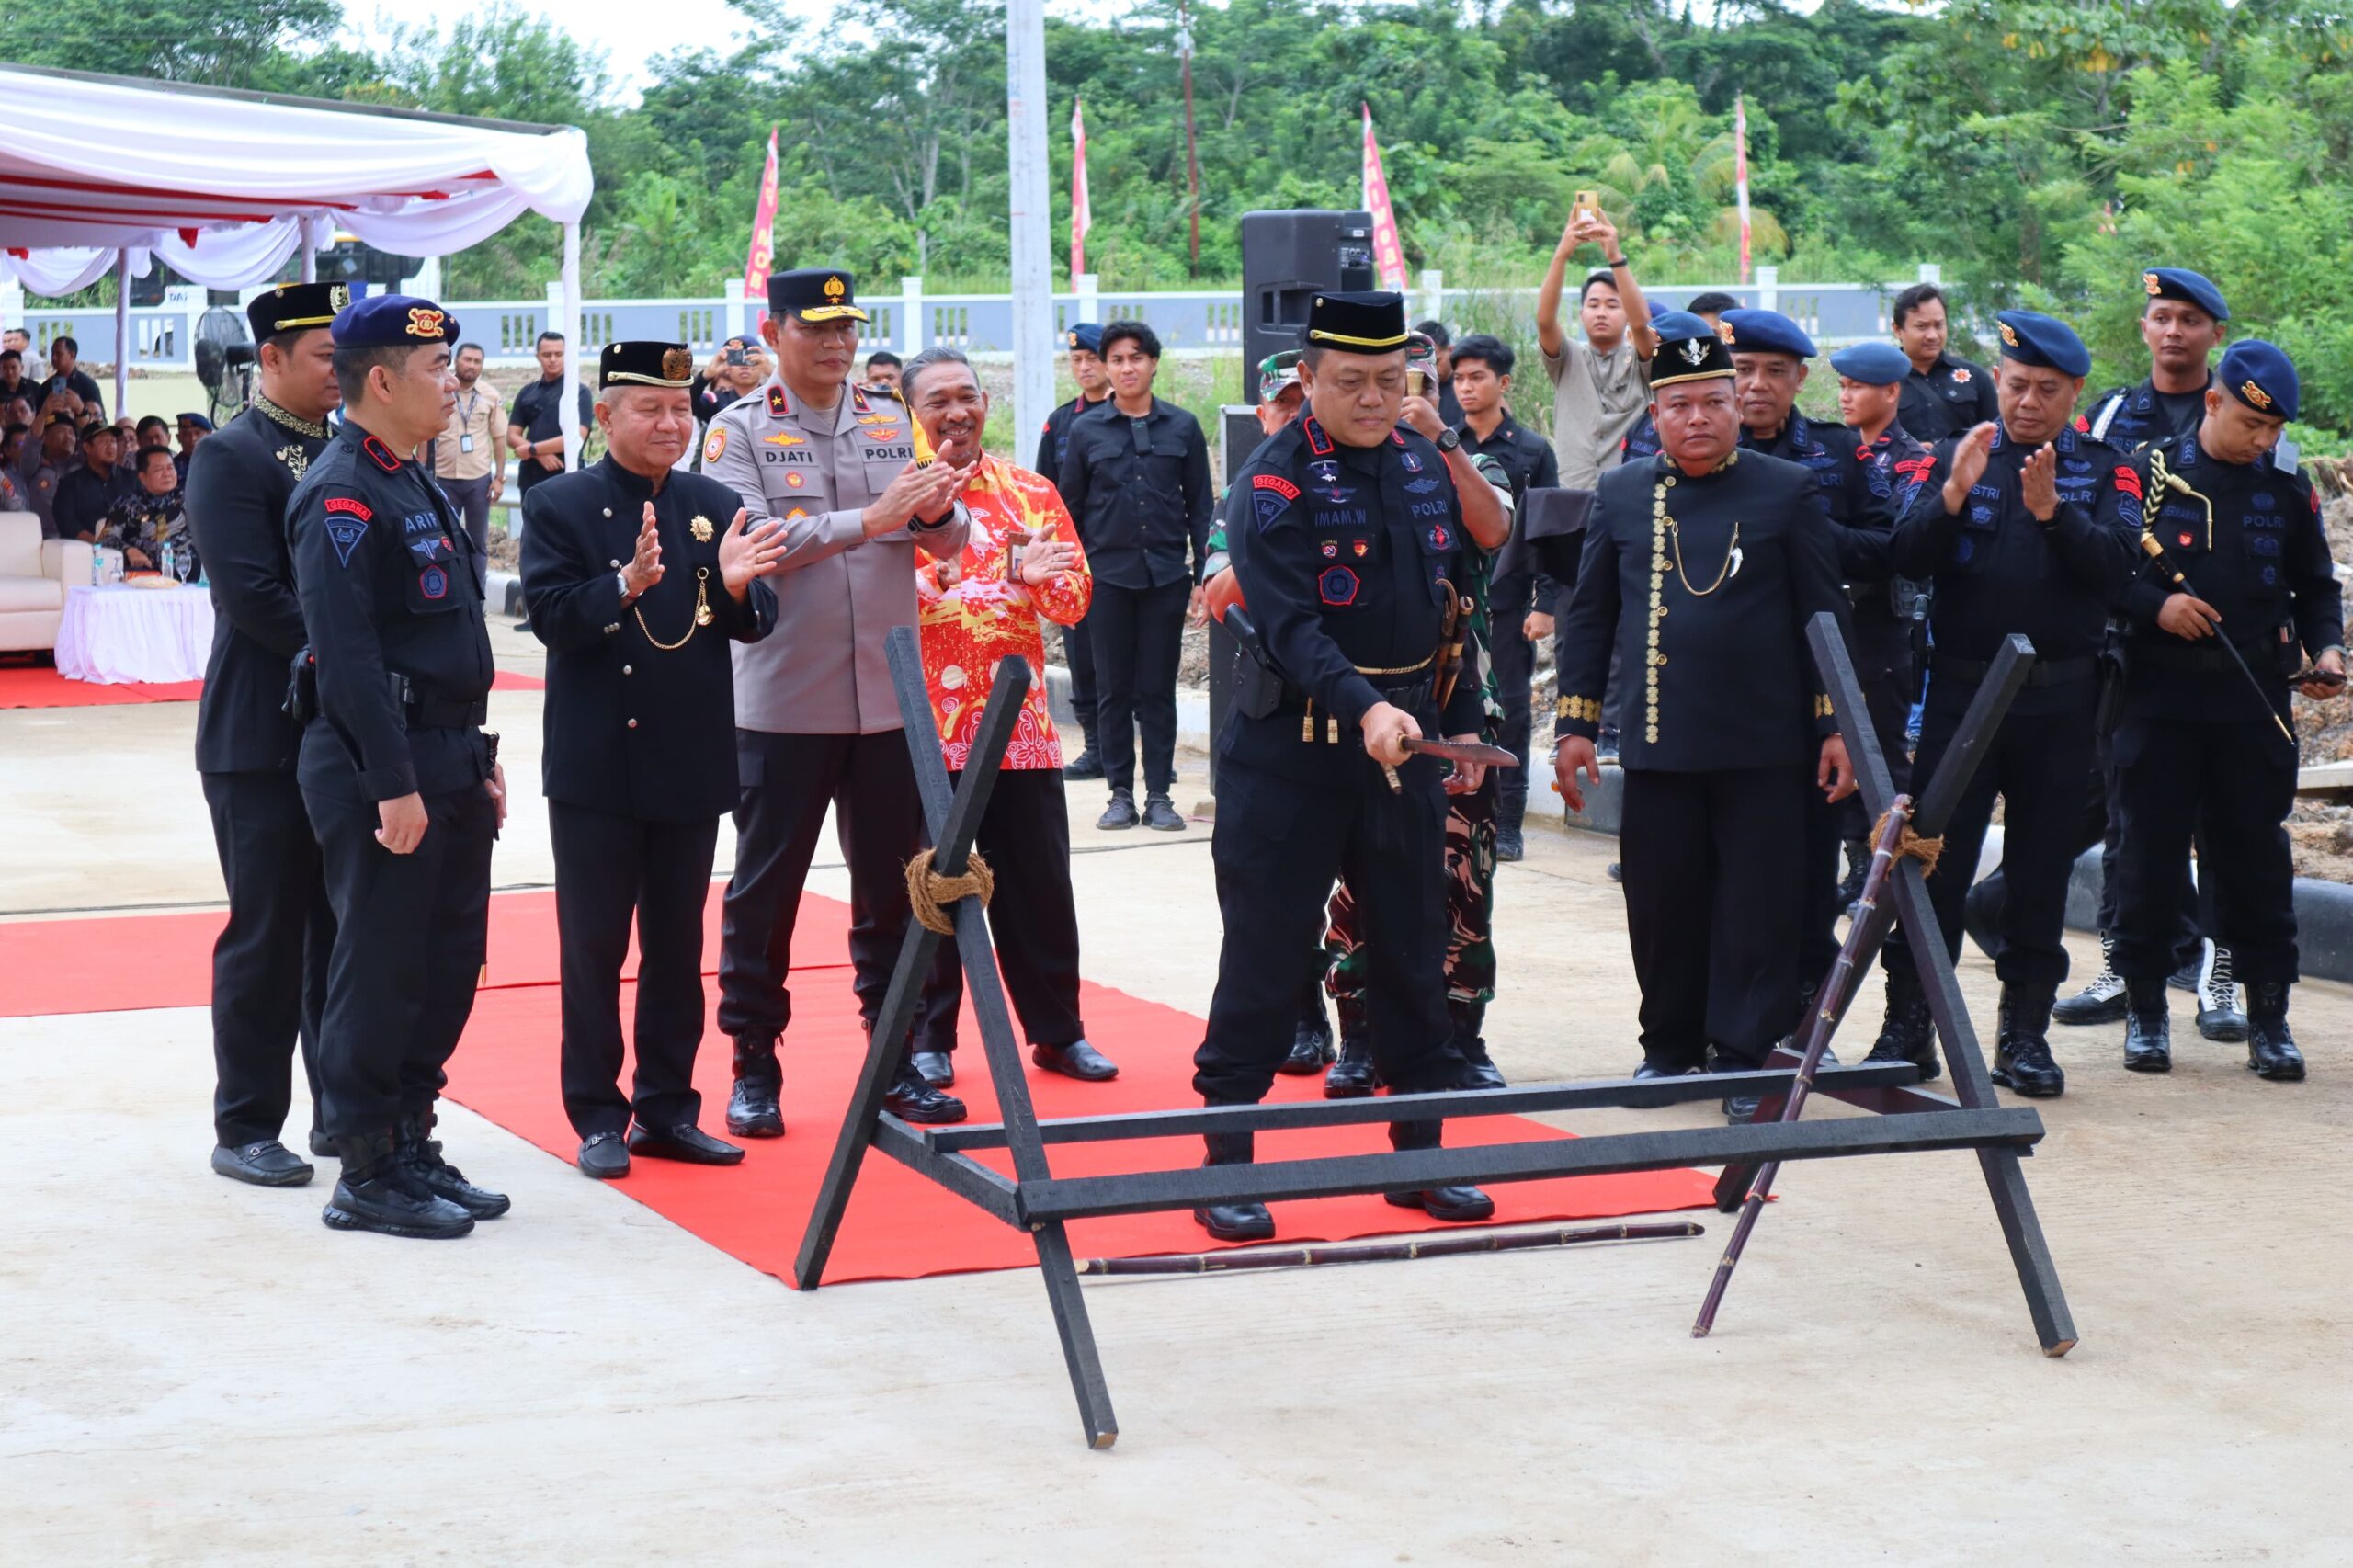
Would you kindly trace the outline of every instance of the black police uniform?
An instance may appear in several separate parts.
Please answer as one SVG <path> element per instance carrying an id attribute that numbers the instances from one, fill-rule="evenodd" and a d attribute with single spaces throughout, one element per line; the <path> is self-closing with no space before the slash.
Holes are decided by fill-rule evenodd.
<path id="1" fill-rule="evenodd" d="M 1821 524 L 1815 476 L 1805 467 L 1759 452 L 1736 452 L 1712 473 L 1685 474 L 1661 454 L 1627 462 L 1601 476 L 1574 595 L 1560 631 L 1561 680 L 1555 737 L 1596 738 L 1613 647 L 1628 677 L 1619 756 L 1625 770 L 1620 849 L 1646 1068 L 1669 1074 L 1705 1065 L 1711 1050 L 1728 1067 L 1755 1065 L 1792 1026 L 1797 1007 L 1806 815 L 1823 738 L 1835 730 L 1804 634 L 1811 619 L 1825 610 L 1847 622 L 1832 535 Z"/>
<path id="2" fill-rule="evenodd" d="M 695 472 L 669 472 L 659 489 L 608 455 L 586 471 L 551 478 L 526 499 L 521 569 L 533 631 L 549 649 L 542 767 L 555 866 L 563 989 L 562 1085 L 567 1115 L 579 1136 L 625 1131 L 632 1117 L 654 1137 L 697 1121 L 701 1103 L 690 1077 L 705 1019 L 701 969 L 704 926 L 719 819 L 737 805 L 738 790 L 731 642 L 756 642 L 774 629 L 778 601 L 767 584 L 756 579 L 740 605 L 723 585 L 718 547 L 743 503 L 731 486 Z M 624 606 L 619 569 L 631 559 L 650 501 L 661 538 L 663 577 Z M 616 1087 L 624 1054 L 618 1000 L 634 915 L 640 952 L 635 1008 L 633 1095 Z"/>
<path id="3" fill-rule="evenodd" d="M 2004 1030 L 1996 1060 L 1996 1079 L 2026 1092 L 2058 1093 L 2060 1088 L 2009 1074 L 2014 1048 L 2030 1040 L 2040 1052 L 2052 1001 L 2069 962 L 2062 940 L 2068 879 L 2075 858 L 2086 846 L 2080 811 L 2094 763 L 2097 670 L 2109 609 L 2131 572 L 2130 547 L 2112 524 L 2111 501 L 2123 457 L 2071 426 L 2055 437 L 2057 508 L 2049 523 L 2038 521 L 2021 498 L 2021 471 L 2034 450 L 1998 430 L 1984 472 L 1958 515 L 1947 514 L 1938 493 L 1949 472 L 1959 439 L 1942 440 L 1896 528 L 1893 561 L 1905 575 L 1936 578 L 1931 654 L 1915 778 L 1933 779 L 1966 709 L 2008 635 L 2024 634 L 2035 648 L 2036 662 L 1945 827 L 1943 854 L 1927 884 L 1949 955 L 1959 955 L 1962 909 L 1997 794 L 2004 800 L 2004 862 L 2009 892 L 1999 911 L 1995 966 L 2004 986 Z M 1903 1006 L 1919 1018 L 1911 964 L 1890 951 L 1891 1014 Z M 2047 1053 L 2029 1060 L 2029 1073 L 2049 1067 Z"/>
<path id="4" fill-rule="evenodd" d="M 1521 759 L 1521 767 L 1503 770 L 1497 785 L 1498 831 L 1518 834 L 1523 822 L 1529 788 L 1534 648 L 1521 630 L 1532 606 L 1540 606 L 1551 615 L 1555 602 L 1554 585 L 1540 571 L 1525 541 L 1525 498 L 1529 489 L 1558 487 L 1557 458 L 1549 440 L 1523 426 L 1506 411 L 1492 435 L 1482 439 L 1466 421 L 1456 426 L 1465 453 L 1494 458 L 1509 476 L 1514 510 L 1514 529 L 1497 554 L 1490 591 L 1490 629 L 1495 677 L 1505 715 L 1497 743 Z"/>
<path id="5" fill-rule="evenodd" d="M 196 757 L 229 900 L 229 918 L 214 946 L 211 1010 L 217 1077 L 214 1119 L 219 1144 L 230 1150 L 279 1137 L 290 1103 L 290 1060 L 298 1037 L 318 1115 L 317 1052 L 335 928 L 311 824 L 294 773 L 302 730 L 284 710 L 290 664 L 307 641 L 286 535 L 287 505 L 306 466 L 328 446 L 324 426 L 292 415 L 262 398 L 205 441 L 192 453 L 185 493 L 217 619 L 197 722 Z"/>
<path id="6" fill-rule="evenodd" d="M 297 586 L 316 672 L 317 711 L 303 734 L 298 776 L 320 846 L 337 926 L 319 1064 L 325 1131 L 345 1146 L 347 1174 L 359 1147 L 400 1126 L 404 1142 L 416 1142 L 429 1127 L 447 1062 L 469 1017 L 484 957 L 495 802 L 488 792 L 495 752 L 482 728 L 494 672 L 483 609 L 483 566 L 459 514 L 426 468 L 393 452 L 347 412 L 331 446 L 312 462 L 289 507 Z M 412 854 L 392 855 L 377 840 L 380 801 L 421 794 L 431 823 Z"/>
<path id="7" fill-rule="evenodd" d="M 2159 392 L 2150 377 L 2134 387 L 2116 387 L 2101 394 L 2077 421 L 2077 428 L 2125 452 L 2136 452 L 2148 443 L 2194 433 L 2204 415 L 2206 385 L 2183 394 Z"/>
<path id="8" fill-rule="evenodd" d="M 1193 415 L 1155 396 L 1148 415 L 1132 419 L 1107 402 L 1072 421 L 1069 445 L 1055 483 L 1080 532 L 1096 587 L 1084 631 L 1096 665 L 1097 729 L 1092 736 L 1112 791 L 1131 789 L 1137 769 L 1137 736 L 1142 737 L 1143 783 L 1148 795 L 1165 797 L 1173 788 L 1176 722 L 1175 690 L 1185 617 L 1198 563 L 1204 560 L 1216 499 L 1206 439 Z"/>
<path id="9" fill-rule="evenodd" d="M 1076 625 L 1062 629 L 1062 639 L 1071 676 L 1071 699 L 1074 713 L 1082 733 L 1082 752 L 1092 751 L 1096 744 L 1097 704 L 1096 668 L 1092 647 L 1086 634 L 1086 622 L 1084 617 Z M 1054 409 L 1044 423 L 1033 469 L 1059 489 L 1061 469 L 1068 451 L 1072 422 L 1102 403 L 1088 402 L 1082 393 Z"/>
<path id="10" fill-rule="evenodd" d="M 1977 425 L 1999 419 L 1998 402 L 1993 375 L 1987 369 L 1942 352 L 1927 371 L 1912 368 L 1900 387 L 1897 420 L 1915 439 L 1931 445 L 1947 437 L 1961 435 Z"/>
<path id="11" fill-rule="evenodd" d="M 1218 739 L 1220 804 L 1212 847 L 1223 929 L 1218 981 L 1193 1084 L 1210 1104 L 1256 1103 L 1291 1047 L 1296 1016 L 1336 878 L 1358 891 L 1365 940 L 1374 954 L 1366 1002 L 1379 1074 L 1400 1093 L 1454 1087 L 1463 1076 L 1445 1002 L 1444 767 L 1422 756 L 1397 767 L 1397 789 L 1364 750 L 1358 722 L 1382 700 L 1413 713 L 1426 735 L 1476 733 L 1482 719 L 1477 671 L 1462 670 L 1440 716 L 1432 673 L 1441 626 L 1443 592 L 1466 534 L 1442 454 L 1427 439 L 1402 427 L 1379 448 L 1342 447 L 1309 415 L 1264 440 L 1235 480 L 1228 546 L 1248 612 L 1274 669 L 1245 655 L 1241 687 Z M 1439 1131 L 1437 1122 L 1395 1125 L 1399 1147 L 1434 1146 Z M 1246 1136 L 1238 1150 L 1211 1140 L 1211 1160 L 1250 1158 Z"/>
<path id="12" fill-rule="evenodd" d="M 2300 472 L 2223 461 L 2204 451 L 2194 433 L 2161 441 L 2135 457 L 2119 505 L 2125 528 L 2142 520 L 2191 589 L 2221 614 L 2216 638 L 2185 642 L 2160 629 L 2155 618 L 2175 587 L 2165 568 L 2146 560 L 2122 603 L 2126 639 L 2120 719 L 2111 742 L 2120 824 L 2114 966 L 2128 984 L 2133 1014 L 2163 1010 L 2192 830 L 2202 833 L 2201 876 L 2212 896 L 2217 943 L 2229 947 L 2250 999 L 2251 1049 L 2274 1017 L 2284 1021 L 2286 988 L 2299 977 L 2290 852 L 2284 823 L 2293 801 L 2299 756 L 2274 720 L 2292 724 L 2289 678 L 2304 661 L 2343 643 L 2341 596 L 2312 483 Z M 2229 637 L 2263 687 L 2260 698 L 2216 639 Z M 2172 489 L 2153 469 L 2177 475 L 2195 494 Z M 2290 1072 L 2266 1070 L 2266 1076 L 2302 1076 L 2301 1058 Z"/>

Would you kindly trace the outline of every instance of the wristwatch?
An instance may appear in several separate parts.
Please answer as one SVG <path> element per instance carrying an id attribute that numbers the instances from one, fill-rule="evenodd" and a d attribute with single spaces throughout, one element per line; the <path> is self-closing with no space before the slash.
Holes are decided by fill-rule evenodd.
<path id="1" fill-rule="evenodd" d="M 1442 453 L 1451 453 L 1461 446 L 1461 437 L 1458 431 L 1450 427 L 1443 427 L 1439 435 L 1432 438 L 1434 443 Z"/>

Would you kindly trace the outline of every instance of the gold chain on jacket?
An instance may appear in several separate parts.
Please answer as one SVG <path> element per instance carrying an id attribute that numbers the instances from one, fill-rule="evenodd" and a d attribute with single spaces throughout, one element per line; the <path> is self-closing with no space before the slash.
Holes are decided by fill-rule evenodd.
<path id="1" fill-rule="evenodd" d="M 1661 649 L 1662 623 L 1668 611 L 1663 598 L 1670 551 L 1676 573 L 1694 597 L 1713 594 L 1728 577 L 1738 551 L 1739 527 L 1735 521 L 1723 565 L 1715 582 L 1705 590 L 1695 588 L 1684 569 L 1679 540 L 1679 527 L 1667 512 L 1667 494 L 1677 483 L 1674 472 L 1663 472 L 1654 486 L 1651 579 L 1644 671 L 1645 741 L 1655 744 L 1659 739 L 1659 674 L 1666 659 Z M 1739 459 L 1736 449 L 1715 472 L 1731 467 Z"/>
<path id="2" fill-rule="evenodd" d="M 267 417 L 290 430 L 319 439 L 327 438 L 328 432 L 324 423 L 305 419 L 290 413 L 257 391 L 253 396 L 253 405 Z"/>
<path id="3" fill-rule="evenodd" d="M 661 642 L 651 631 L 644 620 L 641 606 L 633 604 L 631 608 L 641 631 L 654 647 L 661 651 L 675 651 L 688 642 L 698 629 L 711 624 L 715 618 L 707 600 L 707 584 L 710 570 L 707 567 L 697 567 L 696 604 L 688 627 L 679 639 L 669 642 Z"/>

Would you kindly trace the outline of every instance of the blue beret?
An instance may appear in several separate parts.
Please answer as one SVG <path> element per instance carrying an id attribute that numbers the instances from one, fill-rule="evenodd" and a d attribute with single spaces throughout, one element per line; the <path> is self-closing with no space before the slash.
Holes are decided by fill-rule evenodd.
<path id="1" fill-rule="evenodd" d="M 2026 311 L 2002 312 L 1996 319 L 2003 356 L 2027 365 L 2053 369 L 2071 377 L 2086 377 L 2091 367 L 2091 356 L 2077 334 L 2065 324 L 2045 314 Z"/>
<path id="2" fill-rule="evenodd" d="M 2218 372 L 2219 383 L 2232 395 L 2258 413 L 2292 419 L 2298 416 L 2300 384 L 2293 362 L 2279 347 L 2260 339 L 2248 339 L 2231 346 L 2222 355 Z"/>
<path id="3" fill-rule="evenodd" d="M 1882 341 L 1872 341 L 1854 345 L 1839 350 L 1830 357 L 1831 367 L 1837 375 L 1866 384 L 1883 385 L 1904 382 L 1910 374 L 1911 365 L 1905 354 L 1893 345 Z"/>
<path id="4" fill-rule="evenodd" d="M 1065 345 L 1067 348 L 1079 349 L 1100 355 L 1103 324 L 1096 323 L 1077 323 L 1069 327 L 1065 335 Z"/>
<path id="5" fill-rule="evenodd" d="M 354 301 L 335 317 L 330 332 L 335 347 L 411 347 L 455 341 L 459 333 L 459 322 L 432 301 L 401 294 L 386 294 Z"/>
<path id="6" fill-rule="evenodd" d="M 2191 270 L 2168 267 L 2152 267 L 2143 270 L 2142 280 L 2145 294 L 2152 300 L 2163 298 L 2177 300 L 2193 305 L 2219 323 L 2229 321 L 2230 313 L 2220 291 L 2209 279 Z"/>
<path id="7" fill-rule="evenodd" d="M 1810 359 L 1819 352 L 1812 340 L 1793 320 L 1776 311 L 1743 308 L 1723 311 L 1720 318 L 1731 331 L 1730 347 L 1733 352 L 1772 352 Z"/>
<path id="8" fill-rule="evenodd" d="M 1658 301 L 1646 300 L 1649 320 L 1654 324 L 1662 317 L 1669 312 L 1669 308 Z"/>

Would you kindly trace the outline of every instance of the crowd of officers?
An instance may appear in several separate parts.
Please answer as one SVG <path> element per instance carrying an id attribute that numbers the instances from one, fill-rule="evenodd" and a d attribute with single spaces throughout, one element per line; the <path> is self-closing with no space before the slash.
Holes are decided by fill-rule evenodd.
<path id="1" fill-rule="evenodd" d="M 1256 1102 L 1279 1072 L 1325 1073 L 1332 1096 L 1500 1085 L 1480 1024 L 1494 990 L 1493 868 L 1521 856 L 1533 642 L 1559 636 L 1553 782 L 1574 809 L 1610 754 L 1624 770 L 1621 871 L 1642 1006 L 1642 1076 L 1751 1068 L 1792 1030 L 1836 946 L 1839 845 L 1862 838 L 1853 771 L 1804 635 L 1820 614 L 1840 628 L 1898 788 L 1932 778 L 2006 639 L 2029 638 L 2035 664 L 1953 814 L 1930 889 L 1949 952 L 1973 920 L 2002 979 L 1996 1080 L 2030 1096 L 2064 1087 L 2049 1046 L 2069 870 L 2085 847 L 2108 841 L 2107 974 L 2075 1006 L 2092 1017 L 2120 997 L 2131 1069 L 2170 1065 L 2166 980 L 2202 950 L 2247 1006 L 2200 1012 L 2268 1079 L 2303 1075 L 2285 1013 L 2297 960 L 2285 821 L 2296 778 L 2290 690 L 2325 697 L 2345 681 L 2339 597 L 2313 488 L 2279 445 L 2300 395 L 2290 357 L 2259 340 L 2223 345 L 2227 309 L 2206 278 L 2163 267 L 2142 274 L 2153 375 L 2076 415 L 2090 355 L 2063 322 L 2004 312 L 1994 370 L 1949 356 L 1944 301 L 1927 285 L 1897 299 L 1896 342 L 1840 351 L 1839 426 L 1795 409 L 1815 347 L 1795 321 L 1721 297 L 1663 312 L 1643 301 L 1605 218 L 1574 221 L 1540 302 L 1540 348 L 1556 396 L 1554 444 L 1512 420 L 1510 347 L 1407 325 L 1396 294 L 1317 295 L 1300 347 L 1260 367 L 1262 442 L 1218 505 L 1198 423 L 1152 394 L 1161 346 L 1140 323 L 1072 330 L 1080 395 L 1049 419 L 1037 457 L 1085 545 L 1033 559 L 1092 568 L 1092 608 L 1069 646 L 1090 748 L 1065 771 L 1109 782 L 1105 827 L 1172 827 L 1175 651 L 1186 613 L 1218 615 L 1242 645 L 1234 709 L 1217 739 L 1221 799 L 1213 846 L 1224 944 L 1195 1085 L 1209 1104 Z M 870 1032 L 910 912 L 903 869 L 924 833 L 881 631 L 917 621 L 918 565 L 1041 551 L 1051 529 L 977 540 L 967 502 L 1039 479 L 978 452 L 986 400 L 964 366 L 926 426 L 892 385 L 852 384 L 860 309 L 845 271 L 777 273 L 762 333 L 775 373 L 697 427 L 683 345 L 608 345 L 594 389 L 604 460 L 536 487 L 525 504 L 524 574 L 534 631 L 551 651 L 544 762 L 563 948 L 563 1094 L 590 1176 L 621 1176 L 631 1154 L 724 1165 L 743 1152 L 703 1132 L 690 1071 L 703 1028 L 701 909 L 722 813 L 737 827 L 722 923 L 718 1023 L 733 1045 L 731 1132 L 779 1136 L 790 938 L 822 821 L 832 811 L 851 875 L 854 986 Z M 479 542 L 418 455 L 449 417 L 458 324 L 428 301 L 288 284 L 253 301 L 259 394 L 190 464 L 188 505 L 221 613 L 198 744 L 232 909 L 215 956 L 216 1169 L 244 1181 L 298 1186 L 312 1169 L 279 1142 L 298 1036 L 318 1108 L 311 1149 L 341 1157 L 330 1226 L 452 1236 L 509 1207 L 441 1158 L 434 1111 L 484 959 L 491 845 L 504 819 Z M 1926 1003 L 1898 937 L 1874 1058 L 1938 1068 Z M 901 1051 L 886 1107 L 915 1122 L 961 1119 L 943 1059 Z M 623 1092 L 620 985 L 633 926 L 640 949 L 632 1088 Z M 1040 1064 L 1091 1079 L 1117 1071 L 1081 1040 L 1040 1041 Z M 1568 258 L 1586 244 L 1605 256 L 1580 290 L 1581 340 L 1559 326 Z M 1391 1194 L 1448 1220 L 1493 1212 L 1474 1187 Z M 1998 795 L 2005 828 L 2002 879 L 1963 907 Z M 1271 1235 L 1262 1205 L 1200 1210 L 1220 1238 Z M 1399 1148 L 1436 1146 L 1435 1119 L 1393 1124 Z M 1248 1161 L 1249 1137 L 1218 1133 L 1211 1163 Z M 1340 1000 L 1336 1061 L 1318 992 Z"/>

